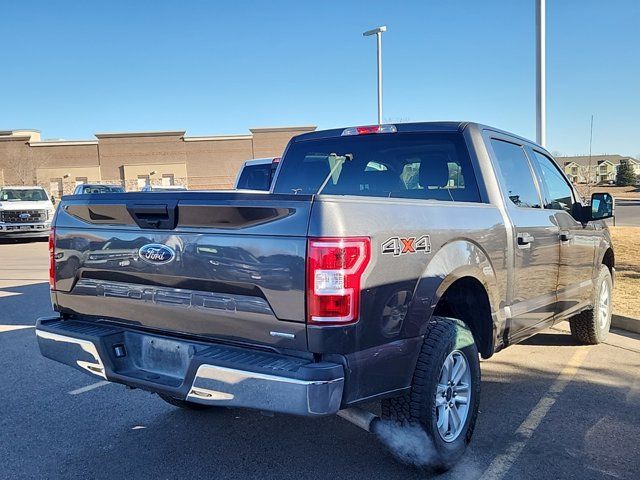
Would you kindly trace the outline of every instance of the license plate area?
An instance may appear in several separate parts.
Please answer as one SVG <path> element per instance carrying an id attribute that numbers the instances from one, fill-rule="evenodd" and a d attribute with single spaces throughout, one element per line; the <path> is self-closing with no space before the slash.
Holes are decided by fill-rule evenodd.
<path id="1" fill-rule="evenodd" d="M 109 338 L 107 347 L 114 366 L 114 371 L 119 374 L 155 383 L 176 387 L 182 384 L 186 376 L 191 361 L 196 352 L 194 345 L 186 342 L 133 332 L 126 332 Z"/>

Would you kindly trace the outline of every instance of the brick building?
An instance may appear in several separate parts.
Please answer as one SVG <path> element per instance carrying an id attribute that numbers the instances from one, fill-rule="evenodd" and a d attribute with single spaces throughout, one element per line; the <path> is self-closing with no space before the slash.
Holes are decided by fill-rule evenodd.
<path id="1" fill-rule="evenodd" d="M 138 190 L 147 184 L 158 185 L 185 185 L 192 189 L 220 189 L 232 187 L 238 170 L 243 161 L 254 158 L 280 156 L 290 137 L 316 129 L 313 125 L 294 127 L 252 128 L 248 135 L 212 136 L 186 136 L 184 131 L 136 132 L 122 133 L 98 133 L 95 140 L 68 141 L 64 140 L 41 140 L 39 130 L 20 130 L 0 131 L 0 185 L 21 184 L 37 184 L 46 188 L 56 197 L 70 193 L 77 183 L 94 182 L 124 185 L 127 190 Z"/>

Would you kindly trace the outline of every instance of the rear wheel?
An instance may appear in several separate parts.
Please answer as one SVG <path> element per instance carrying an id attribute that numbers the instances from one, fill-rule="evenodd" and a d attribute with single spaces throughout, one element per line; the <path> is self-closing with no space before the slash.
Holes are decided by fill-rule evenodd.
<path id="1" fill-rule="evenodd" d="M 462 456 L 471 438 L 478 412 L 480 388 L 480 372 L 478 352 L 471 331 L 460 321 L 452 318 L 434 317 L 429 324 L 418 359 L 410 393 L 382 401 L 382 418 L 404 425 L 419 425 L 425 432 L 432 443 L 434 454 L 423 463 L 417 462 L 421 466 L 428 466 L 440 470 L 446 470 L 452 467 Z"/>
<path id="2" fill-rule="evenodd" d="M 611 300 L 613 287 L 611 274 L 607 266 L 602 264 L 594 290 L 593 309 L 584 311 L 569 319 L 570 327 L 572 336 L 580 343 L 593 345 L 601 343 L 607 338 L 611 323 L 612 304 Z"/>
<path id="3" fill-rule="evenodd" d="M 159 397 L 166 402 L 174 406 L 185 409 L 201 411 L 216 408 L 215 406 L 201 404 L 189 401 L 178 399 L 162 393 L 158 393 Z"/>

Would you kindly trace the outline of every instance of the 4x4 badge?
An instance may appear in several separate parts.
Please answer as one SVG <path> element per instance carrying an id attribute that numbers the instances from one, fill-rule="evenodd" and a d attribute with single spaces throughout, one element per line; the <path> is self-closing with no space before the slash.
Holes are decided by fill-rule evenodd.
<path id="1" fill-rule="evenodd" d="M 431 244 L 429 235 L 424 235 L 419 237 L 410 237 L 406 238 L 398 237 L 391 237 L 382 244 L 382 254 L 392 254 L 393 256 L 397 256 L 419 252 L 427 253 L 431 253 Z"/>

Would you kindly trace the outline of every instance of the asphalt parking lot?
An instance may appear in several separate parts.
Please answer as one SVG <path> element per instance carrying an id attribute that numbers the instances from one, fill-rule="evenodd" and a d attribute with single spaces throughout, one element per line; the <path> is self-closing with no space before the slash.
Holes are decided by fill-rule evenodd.
<path id="1" fill-rule="evenodd" d="M 397 463 L 372 436 L 337 417 L 317 420 L 280 416 L 267 417 L 256 412 L 233 410 L 190 412 L 172 407 L 150 393 L 105 383 L 39 356 L 33 328 L 36 317 L 50 313 L 47 278 L 47 243 L 41 242 L 0 244 L 0 421 L 0 478 L 131 478 L 284 479 L 429 478 L 424 474 Z M 620 331 L 611 334 L 607 343 L 594 347 L 575 346 L 562 324 L 482 362 L 483 375 L 481 411 L 471 447 L 460 466 L 439 478 L 638 479 L 640 462 L 640 336 Z"/>

